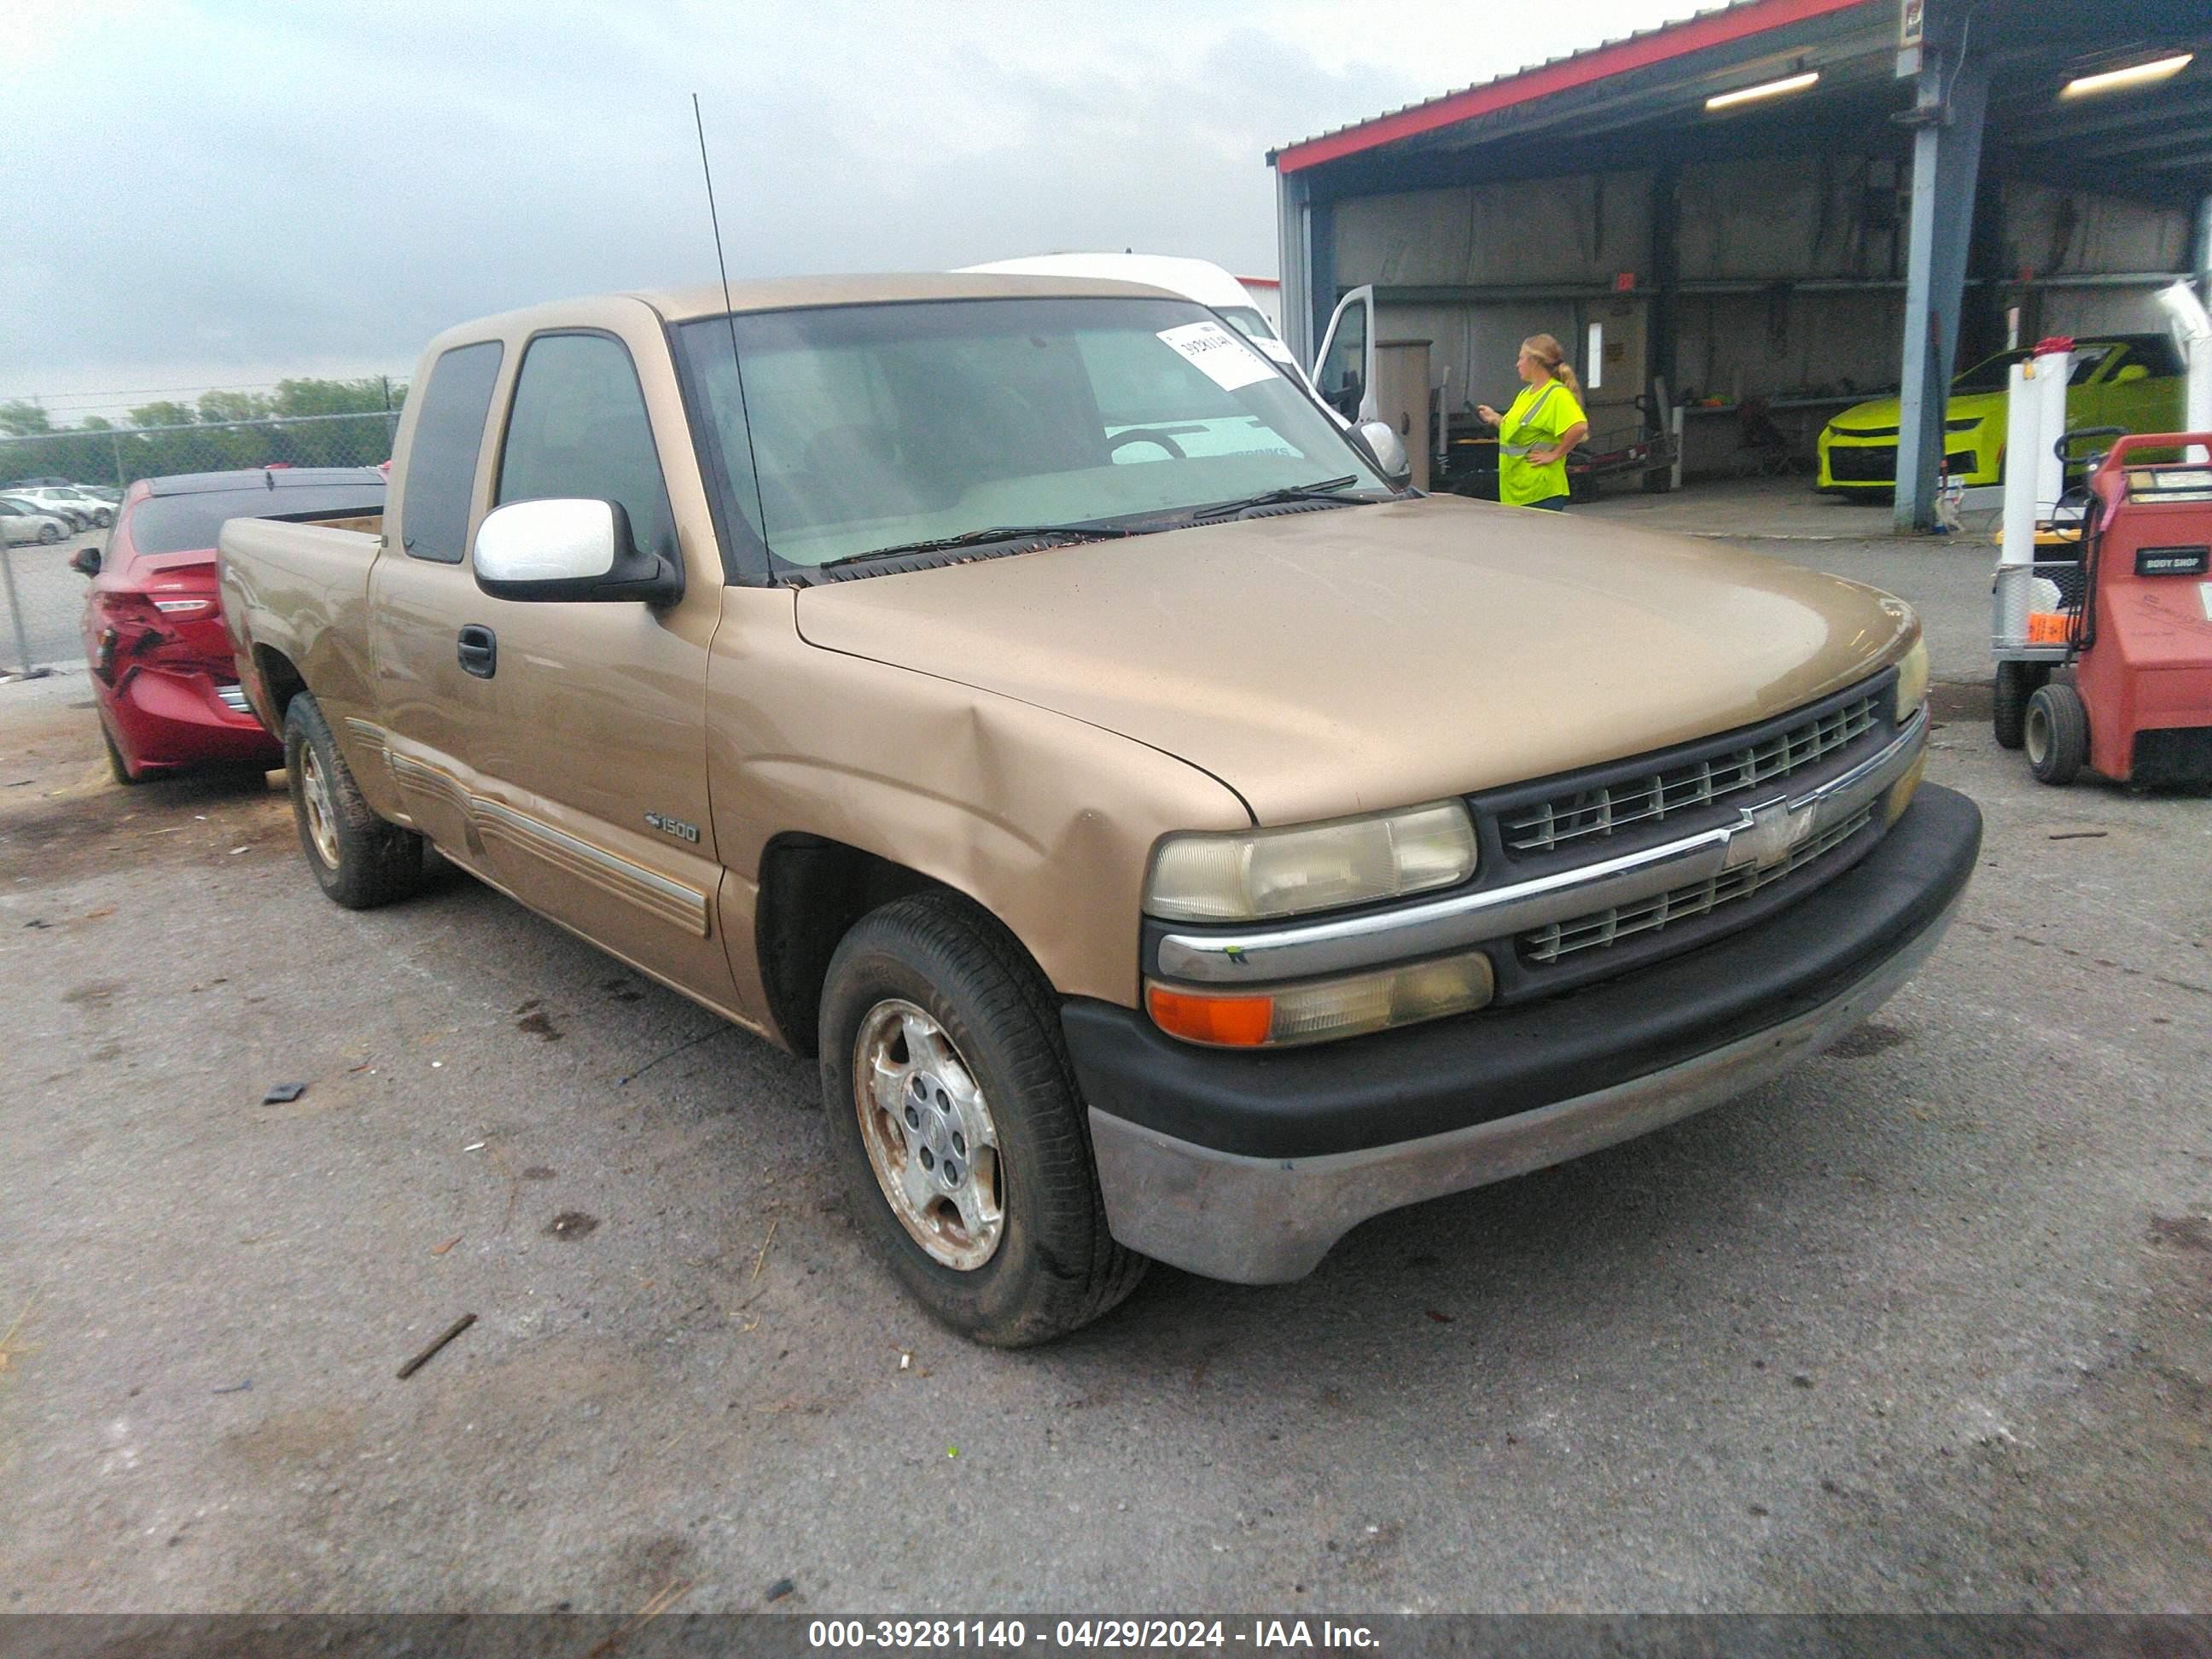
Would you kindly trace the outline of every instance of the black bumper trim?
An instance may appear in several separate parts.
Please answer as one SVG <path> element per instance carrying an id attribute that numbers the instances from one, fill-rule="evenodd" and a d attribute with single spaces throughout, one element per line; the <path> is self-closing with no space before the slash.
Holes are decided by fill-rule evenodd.
<path id="1" fill-rule="evenodd" d="M 1063 1025 L 1084 1094 L 1091 1105 L 1131 1122 L 1214 1150 L 1249 1157 L 1298 1158 L 1350 1152 L 1447 1132 L 1583 1096 L 1661 1070 L 1814 1009 L 1905 947 L 1950 905 L 1968 882 L 1978 857 L 1982 817 L 1972 800 L 1950 790 L 1923 785 L 1911 808 L 1861 862 L 1749 931 L 1563 996 L 1348 1041 L 1276 1053 L 1243 1054 L 1195 1048 L 1164 1036 L 1137 1012 L 1086 999 L 1064 1004 Z"/>

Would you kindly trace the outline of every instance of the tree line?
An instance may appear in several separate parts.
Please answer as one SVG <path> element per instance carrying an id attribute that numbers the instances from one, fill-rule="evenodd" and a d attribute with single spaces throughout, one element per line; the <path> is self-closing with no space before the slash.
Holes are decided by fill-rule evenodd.
<path id="1" fill-rule="evenodd" d="M 124 484 L 149 476 L 284 465 L 297 466 L 374 465 L 391 456 L 391 434 L 407 394 L 406 384 L 381 377 L 337 380 L 310 377 L 283 380 L 270 391 L 210 390 L 193 402 L 161 400 L 131 408 L 121 422 L 91 415 L 74 426 L 56 426 L 46 408 L 28 400 L 0 401 L 0 480 L 52 476 L 82 483 Z"/>

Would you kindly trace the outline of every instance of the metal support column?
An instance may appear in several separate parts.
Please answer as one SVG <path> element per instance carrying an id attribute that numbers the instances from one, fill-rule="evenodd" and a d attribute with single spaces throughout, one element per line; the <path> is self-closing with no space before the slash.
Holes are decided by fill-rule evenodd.
<path id="1" fill-rule="evenodd" d="M 1901 372 L 1901 405 L 1893 520 L 1900 532 L 1933 528 L 1938 467 L 1944 451 L 1944 418 L 1959 338 L 1960 311 L 1972 226 L 1988 85 L 1987 58 L 1972 46 L 1954 43 L 1941 52 L 1923 52 L 1917 74 L 1914 111 L 1915 135 Z"/>
<path id="2" fill-rule="evenodd" d="M 1655 383 L 1664 383 L 1669 402 L 1679 396 L 1681 384 L 1677 362 L 1679 331 L 1679 165 L 1669 159 L 1658 164 L 1653 171 L 1650 204 L 1651 236 L 1648 277 L 1653 290 L 1646 320 L 1647 357 L 1644 390 L 1648 394 Z M 1668 430 L 1671 410 L 1654 408 L 1650 422 L 1655 432 Z"/>
<path id="3" fill-rule="evenodd" d="M 1306 213 L 1308 276 L 1310 289 L 1306 315 L 1309 338 L 1307 362 L 1317 373 L 1320 365 L 1311 362 L 1311 353 L 1318 349 L 1340 298 L 1336 272 L 1334 204 L 1328 201 L 1311 201 L 1310 194 Z"/>
<path id="4" fill-rule="evenodd" d="M 2195 260 L 2197 286 L 2200 299 L 2212 307 L 2212 195 L 2208 195 L 2200 201 L 2197 216 Z"/>
<path id="5" fill-rule="evenodd" d="M 1309 363 L 1315 342 L 1311 331 L 1312 291 L 1307 204 L 1308 192 L 1304 174 L 1278 173 L 1277 193 L 1280 328 L 1284 338 L 1297 363 Z"/>

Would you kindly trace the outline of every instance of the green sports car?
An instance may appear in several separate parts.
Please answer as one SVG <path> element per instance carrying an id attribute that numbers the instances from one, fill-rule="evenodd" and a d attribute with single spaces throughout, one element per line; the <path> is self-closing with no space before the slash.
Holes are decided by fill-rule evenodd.
<path id="1" fill-rule="evenodd" d="M 2067 396 L 2067 427 L 2118 427 L 2128 432 L 2173 431 L 2184 418 L 2184 366 L 2173 341 L 2165 333 L 2127 333 L 2079 338 Z M 2002 478 L 2009 368 L 2033 356 L 2027 349 L 1995 355 L 1956 376 L 1947 407 L 1945 471 L 1966 486 L 1996 484 Z M 1834 417 L 1818 436 L 1818 488 L 1840 493 L 1887 493 L 1894 488 L 1900 403 L 1891 396 L 1856 404 Z"/>

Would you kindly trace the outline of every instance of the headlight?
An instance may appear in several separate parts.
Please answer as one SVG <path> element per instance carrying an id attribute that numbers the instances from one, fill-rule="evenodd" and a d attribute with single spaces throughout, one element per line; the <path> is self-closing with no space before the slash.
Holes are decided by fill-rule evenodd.
<path id="1" fill-rule="evenodd" d="M 1384 900 L 1454 884 L 1473 874 L 1478 860 L 1474 828 L 1464 804 L 1454 799 L 1386 814 L 1279 830 L 1172 836 L 1160 842 L 1147 884 L 1145 909 L 1156 918 L 1186 921 L 1231 921 L 1282 916 Z"/>
<path id="2" fill-rule="evenodd" d="M 1929 678 L 1929 660 L 1924 637 L 1917 641 L 1899 664 L 1896 690 L 1896 717 L 1900 725 L 1925 702 Z"/>

